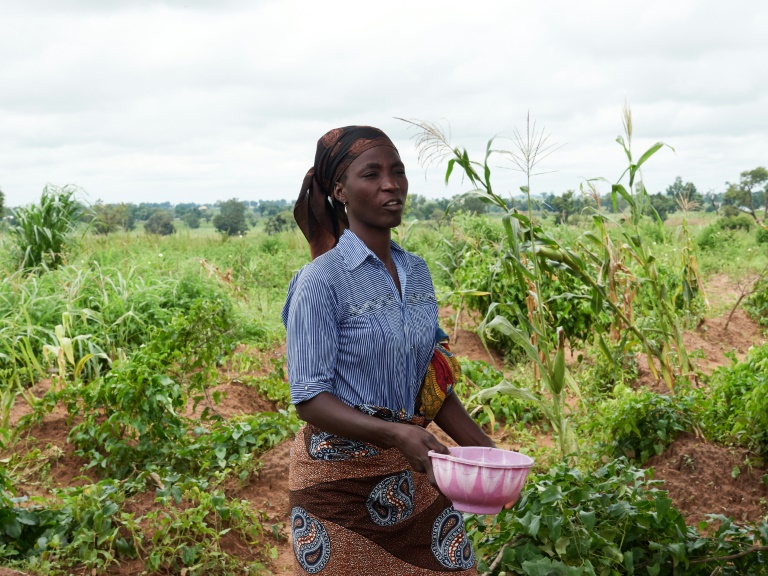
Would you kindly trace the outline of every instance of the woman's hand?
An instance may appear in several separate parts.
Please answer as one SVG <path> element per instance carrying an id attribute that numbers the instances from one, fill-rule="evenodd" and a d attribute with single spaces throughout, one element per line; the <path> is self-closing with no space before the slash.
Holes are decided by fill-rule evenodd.
<path id="1" fill-rule="evenodd" d="M 449 449 L 444 445 L 432 434 L 425 429 L 418 426 L 407 424 L 396 424 L 396 442 L 394 446 L 398 448 L 413 469 L 417 472 L 426 473 L 430 484 L 437 486 L 428 452 L 432 450 L 442 454 L 450 454 Z"/>
<path id="2" fill-rule="evenodd" d="M 299 417 L 325 431 L 342 437 L 365 441 L 386 448 L 398 448 L 415 471 L 426 473 L 431 484 L 437 486 L 428 453 L 431 449 L 444 454 L 450 453 L 447 447 L 441 443 L 429 432 L 417 425 L 388 422 L 365 414 L 345 404 L 329 393 L 323 392 L 311 399 L 296 406 Z"/>

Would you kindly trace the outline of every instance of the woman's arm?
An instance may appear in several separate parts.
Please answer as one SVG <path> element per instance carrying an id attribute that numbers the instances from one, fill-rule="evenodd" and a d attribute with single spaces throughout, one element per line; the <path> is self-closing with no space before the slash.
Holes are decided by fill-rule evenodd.
<path id="1" fill-rule="evenodd" d="M 434 421 L 448 435 L 461 446 L 473 446 L 496 447 L 493 441 L 470 416 L 454 392 L 447 396 Z"/>
<path id="2" fill-rule="evenodd" d="M 443 454 L 449 453 L 448 448 L 441 443 L 429 432 L 417 425 L 387 422 L 378 418 L 365 414 L 345 404 L 330 393 L 322 392 L 309 400 L 295 405 L 300 418 L 324 431 L 347 438 L 364 441 L 385 448 L 398 448 L 415 471 L 426 473 L 431 484 L 436 485 L 430 460 L 427 454 L 430 449 Z"/>

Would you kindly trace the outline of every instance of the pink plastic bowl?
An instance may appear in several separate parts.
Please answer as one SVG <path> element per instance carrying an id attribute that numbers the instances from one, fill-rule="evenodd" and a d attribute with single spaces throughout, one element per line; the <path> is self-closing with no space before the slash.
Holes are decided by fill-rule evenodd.
<path id="1" fill-rule="evenodd" d="M 479 514 L 497 514 L 504 505 L 518 498 L 534 460 L 525 455 L 512 451 L 486 447 L 452 447 L 450 456 L 433 451 L 429 452 L 436 481 L 443 494 L 453 501 L 455 509 L 463 512 Z"/>

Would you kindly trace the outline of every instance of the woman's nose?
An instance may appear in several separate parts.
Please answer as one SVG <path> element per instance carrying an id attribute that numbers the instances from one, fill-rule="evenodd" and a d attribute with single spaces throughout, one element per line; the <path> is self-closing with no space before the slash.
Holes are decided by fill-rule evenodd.
<path id="1" fill-rule="evenodd" d="M 400 186 L 395 175 L 393 174 L 385 174 L 382 181 L 382 189 L 399 190 Z"/>

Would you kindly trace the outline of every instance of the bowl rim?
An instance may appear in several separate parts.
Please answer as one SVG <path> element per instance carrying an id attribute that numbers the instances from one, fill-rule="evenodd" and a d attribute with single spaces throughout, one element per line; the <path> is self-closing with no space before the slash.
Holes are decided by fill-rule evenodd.
<path id="1" fill-rule="evenodd" d="M 521 456 L 529 460 L 529 462 L 520 464 L 486 463 L 481 463 L 477 461 L 459 457 L 452 454 L 444 454 L 431 450 L 427 453 L 429 457 L 461 463 L 485 468 L 508 469 L 528 469 L 532 467 L 535 462 L 535 460 L 529 456 L 515 451 L 489 447 L 478 447 L 493 450 L 497 450 L 507 452 L 512 452 Z"/>

